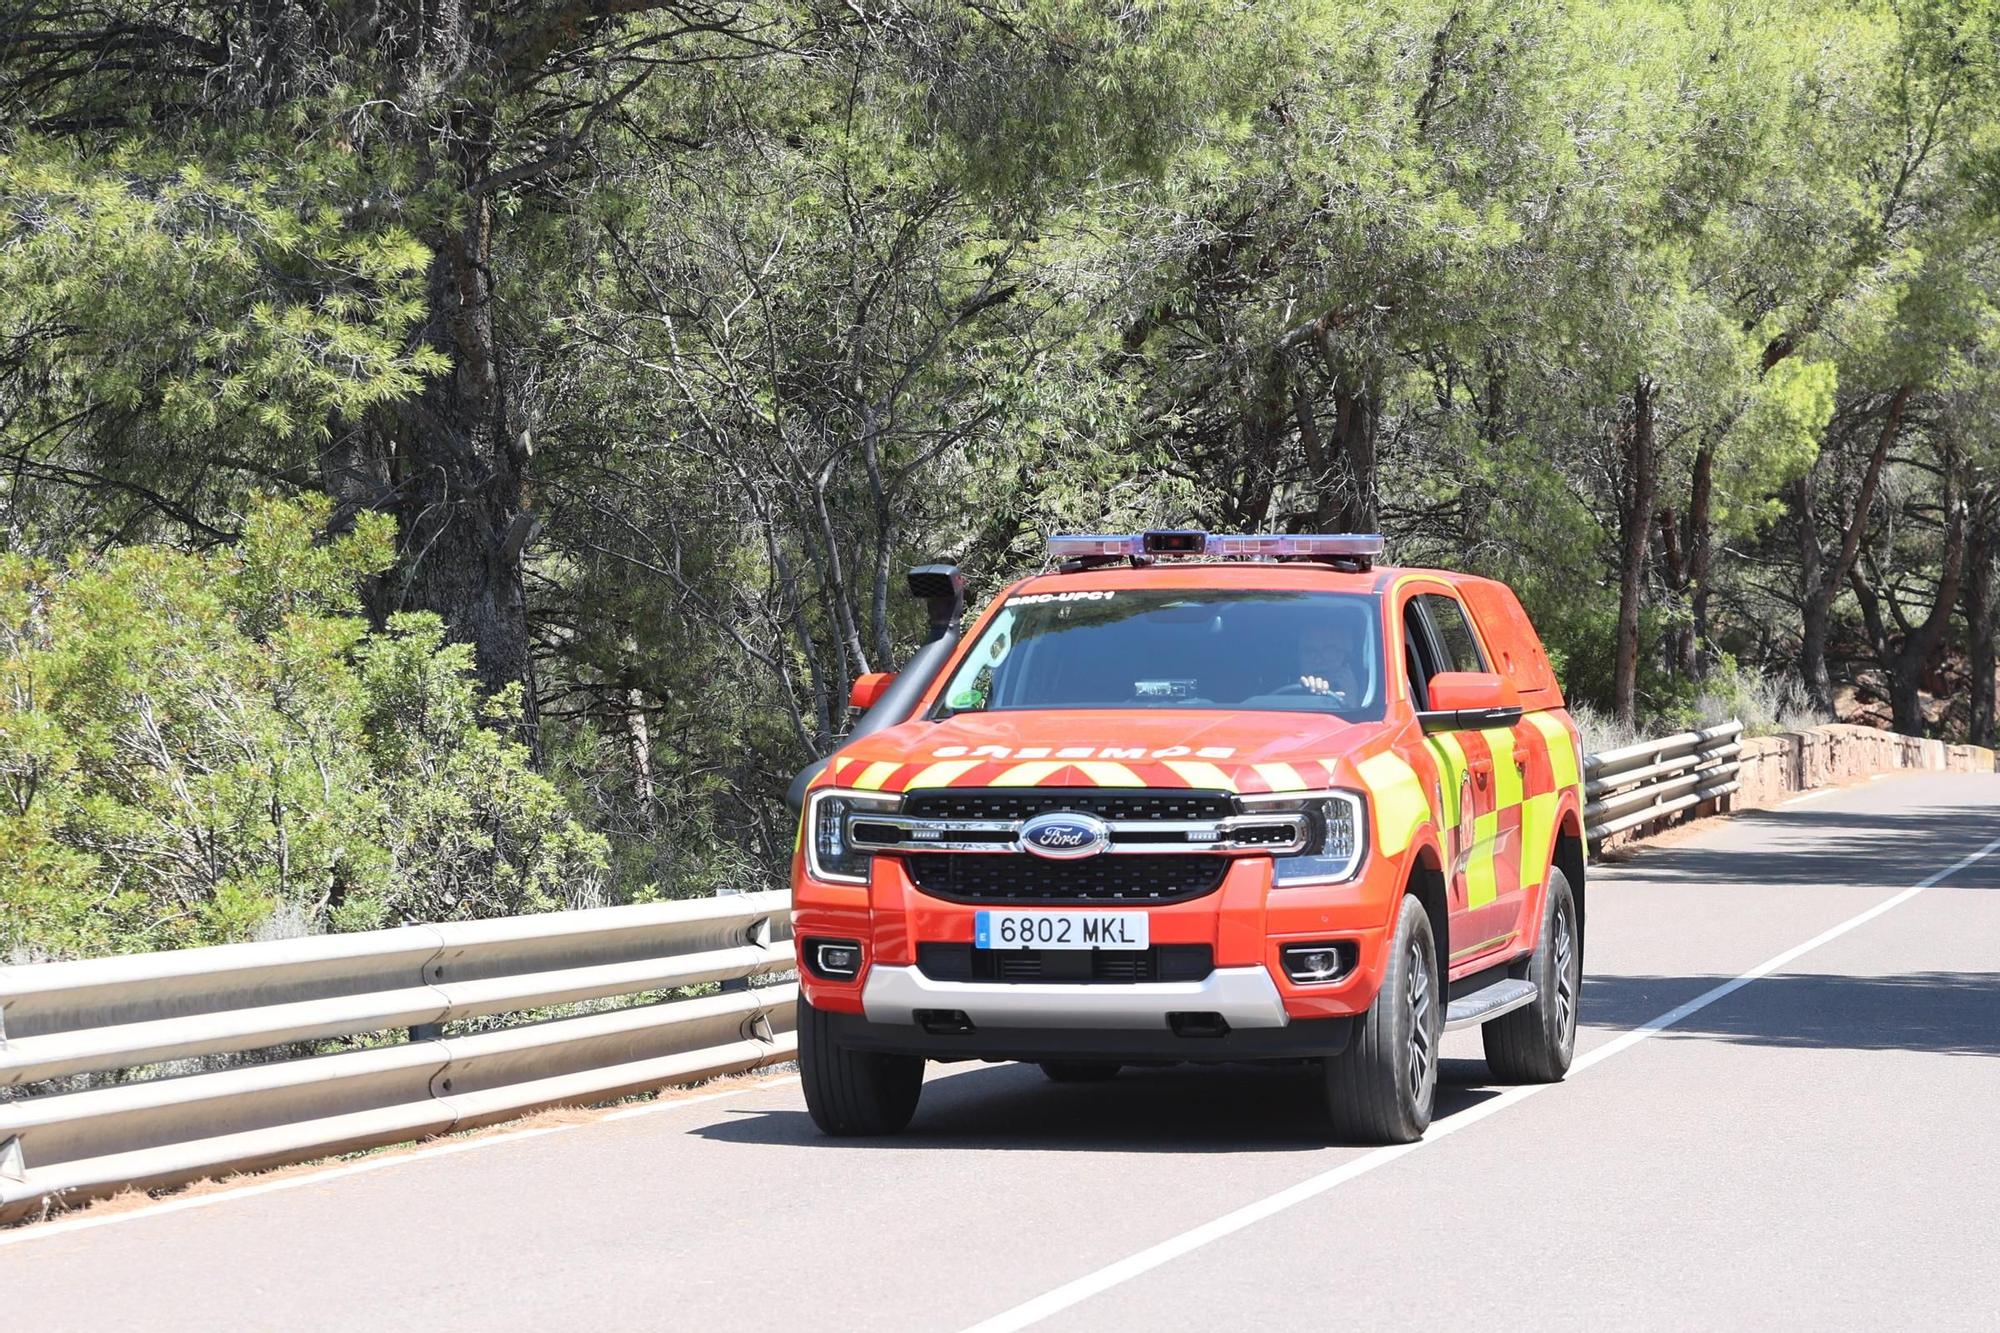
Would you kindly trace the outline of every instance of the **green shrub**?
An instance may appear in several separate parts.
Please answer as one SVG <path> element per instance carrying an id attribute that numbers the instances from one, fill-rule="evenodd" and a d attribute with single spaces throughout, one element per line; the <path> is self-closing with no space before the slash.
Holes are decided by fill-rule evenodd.
<path id="1" fill-rule="evenodd" d="M 45 958 L 245 940 L 267 929 L 353 930 L 426 919 L 540 910 L 595 901 L 607 855 L 602 840 L 581 827 L 514 737 L 517 697 L 481 698 L 468 646 L 448 643 L 435 616 L 397 616 L 378 634 L 357 617 L 359 581 L 388 567 L 394 550 L 388 521 L 365 515 L 348 534 L 324 539 L 325 502 L 265 503 L 252 513 L 236 548 L 204 555 L 142 546 L 74 557 L 62 565 L 0 555 L 0 954 Z"/>

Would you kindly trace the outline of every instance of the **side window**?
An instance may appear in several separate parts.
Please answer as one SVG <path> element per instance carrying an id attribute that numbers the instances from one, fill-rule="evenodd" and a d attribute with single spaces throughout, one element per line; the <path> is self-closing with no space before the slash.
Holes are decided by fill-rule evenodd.
<path id="1" fill-rule="evenodd" d="M 1438 647 L 1443 659 L 1434 668 L 1439 671 L 1479 672 L 1487 669 L 1478 642 L 1460 604 L 1455 598 L 1438 594 L 1423 594 L 1412 601 L 1422 603 L 1434 628 Z"/>
<path id="2" fill-rule="evenodd" d="M 1403 615 L 1404 665 L 1410 685 L 1413 705 L 1418 712 L 1428 709 L 1428 681 L 1441 668 L 1437 665 L 1432 636 L 1419 604 L 1426 599 L 1422 596 L 1411 599 L 1405 606 Z"/>

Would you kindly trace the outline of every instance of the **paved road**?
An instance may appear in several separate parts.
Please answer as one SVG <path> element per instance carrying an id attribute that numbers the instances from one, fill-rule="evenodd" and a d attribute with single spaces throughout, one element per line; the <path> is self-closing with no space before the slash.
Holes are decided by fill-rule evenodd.
<path id="1" fill-rule="evenodd" d="M 1056 1086 L 1013 1066 L 937 1071 L 909 1136 L 865 1145 L 818 1140 L 791 1083 L 96 1225 L 0 1239 L 0 1326 L 10 1329 L 619 1329 L 1320 1328 L 1447 1320 L 1489 1328 L 2000 1327 L 2000 846 L 2000 776 L 1901 776 L 1739 818 L 1592 878 L 1580 1067 L 1565 1084 L 1531 1091 L 1489 1087 L 1475 1033 L 1451 1036 L 1440 1120 L 1416 1149 L 1368 1150 L 1315 1142 L 1307 1086 L 1292 1075 L 1186 1069 L 1130 1074 L 1107 1086 Z"/>

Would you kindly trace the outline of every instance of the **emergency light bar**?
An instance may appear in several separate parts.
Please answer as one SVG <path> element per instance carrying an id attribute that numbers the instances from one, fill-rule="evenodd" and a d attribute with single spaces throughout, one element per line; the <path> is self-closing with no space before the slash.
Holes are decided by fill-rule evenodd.
<path id="1" fill-rule="evenodd" d="M 1066 534 L 1050 538 L 1050 555 L 1087 566 L 1128 559 L 1139 560 L 1169 556 L 1205 556 L 1217 559 L 1257 560 L 1310 559 L 1350 561 L 1365 569 L 1384 551 L 1384 539 L 1376 534 L 1210 534 L 1197 530 L 1156 530 L 1134 535 Z"/>

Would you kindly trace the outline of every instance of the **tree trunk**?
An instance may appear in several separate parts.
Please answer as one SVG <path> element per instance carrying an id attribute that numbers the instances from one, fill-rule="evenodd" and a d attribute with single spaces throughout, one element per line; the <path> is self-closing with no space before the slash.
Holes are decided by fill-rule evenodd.
<path id="1" fill-rule="evenodd" d="M 1996 701 L 1995 584 L 1996 535 L 1991 497 L 1980 508 L 1980 515 L 1968 544 L 1966 584 L 1966 612 L 1971 679 L 1968 739 L 1975 745 L 1992 746 L 1996 739 L 1995 724 Z"/>
<path id="2" fill-rule="evenodd" d="M 1614 711 L 1620 722 L 1630 725 L 1637 720 L 1637 674 L 1640 645 L 1640 608 L 1645 560 L 1648 552 L 1658 479 L 1658 462 L 1655 451 L 1652 384 L 1643 374 L 1634 383 L 1632 416 L 1626 428 L 1624 493 L 1621 517 L 1620 594 L 1614 674 Z"/>
<path id="3" fill-rule="evenodd" d="M 1709 630 L 1709 608 L 1712 559 L 1712 497 L 1715 448 L 1713 440 L 1705 436 L 1695 458 L 1687 527 L 1686 555 L 1690 600 L 1691 626 L 1684 669 L 1690 678 L 1699 681 L 1705 677 L 1712 658 Z"/>
<path id="4" fill-rule="evenodd" d="M 1658 545 L 1657 558 L 1670 591 L 1678 598 L 1685 599 L 1689 590 L 1689 574 L 1682 546 L 1681 518 L 1672 507 L 1660 509 L 1658 517 Z M 1694 643 L 1691 617 L 1678 617 L 1670 628 L 1670 644 L 1664 658 L 1668 669 L 1690 677 Z"/>
<path id="5" fill-rule="evenodd" d="M 1854 565 L 1865 532 L 1887 454 L 1898 436 L 1913 386 L 1905 384 L 1894 392 L 1844 528 L 1841 549 L 1829 562 L 1820 543 L 1815 508 L 1815 462 L 1793 486 L 1793 507 L 1799 524 L 1801 632 L 1799 671 L 1814 705 L 1830 714 L 1833 710 L 1832 688 L 1825 655 L 1833 603 Z"/>
<path id="6" fill-rule="evenodd" d="M 429 239 L 437 251 L 432 264 L 427 339 L 451 357 L 452 370 L 431 380 L 415 401 L 391 410 L 387 448 L 402 555 L 381 610 L 429 610 L 439 615 L 452 639 L 472 644 L 482 684 L 491 692 L 519 684 L 528 738 L 535 734 L 535 701 L 521 557 L 535 525 L 525 508 L 526 443 L 510 413 L 492 306 L 492 208 L 484 198 L 471 201 L 466 226 Z"/>
<path id="7" fill-rule="evenodd" d="M 1377 449 L 1380 408 L 1378 393 L 1370 377 L 1364 376 L 1353 389 L 1336 389 L 1336 441 L 1344 467 L 1342 503 L 1337 522 L 1341 532 L 1372 533 L 1379 531 L 1379 499 L 1377 489 Z"/>
<path id="8" fill-rule="evenodd" d="M 1890 677 L 1891 701 L 1895 729 L 1905 735 L 1926 735 L 1927 725 L 1921 707 L 1920 695 L 1924 679 L 1958 602 L 1966 552 L 1966 520 L 1961 494 L 1957 483 L 1958 467 L 1955 460 L 1947 462 L 1945 498 L 1945 546 L 1936 598 L 1924 621 L 1909 628 L 1897 649 L 1884 662 Z"/>
<path id="9" fill-rule="evenodd" d="M 1353 359 L 1338 350 L 1329 331 L 1321 327 L 1316 337 L 1322 362 L 1331 384 L 1335 416 L 1330 443 L 1319 455 L 1335 466 L 1321 470 L 1337 482 L 1337 495 L 1330 496 L 1322 488 L 1316 502 L 1316 526 L 1358 533 L 1373 533 L 1379 531 L 1379 498 L 1377 488 L 1377 451 L 1380 420 L 1380 390 L 1374 365 L 1367 358 Z"/>

